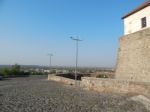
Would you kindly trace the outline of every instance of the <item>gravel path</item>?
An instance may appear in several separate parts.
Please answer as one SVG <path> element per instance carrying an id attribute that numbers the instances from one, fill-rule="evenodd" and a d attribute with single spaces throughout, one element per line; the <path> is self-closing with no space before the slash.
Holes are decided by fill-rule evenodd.
<path id="1" fill-rule="evenodd" d="M 0 81 L 0 112 L 148 112 L 144 106 L 140 103 L 129 100 L 130 96 L 114 94 L 109 94 L 99 93 L 81 90 L 82 89 L 73 89 L 72 87 L 63 85 L 60 84 L 52 81 L 48 81 L 46 80 L 47 76 L 30 76 L 32 77 L 20 78 L 15 78 L 8 80 Z"/>

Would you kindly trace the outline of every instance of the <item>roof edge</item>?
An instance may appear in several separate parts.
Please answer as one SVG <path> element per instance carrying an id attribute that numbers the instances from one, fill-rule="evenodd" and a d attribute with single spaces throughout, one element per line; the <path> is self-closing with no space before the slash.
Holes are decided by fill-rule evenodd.
<path id="1" fill-rule="evenodd" d="M 149 6 L 150 6 L 150 0 L 149 0 L 143 4 L 129 13 L 121 18 L 122 19 L 124 19 L 133 14 Z"/>

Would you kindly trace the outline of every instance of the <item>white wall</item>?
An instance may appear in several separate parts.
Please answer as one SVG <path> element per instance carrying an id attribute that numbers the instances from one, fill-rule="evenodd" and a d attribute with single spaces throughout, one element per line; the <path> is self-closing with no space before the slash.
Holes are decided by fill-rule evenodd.
<path id="1" fill-rule="evenodd" d="M 136 32 L 140 30 L 142 30 L 146 28 L 150 27 L 150 6 L 147 7 L 131 15 L 124 19 L 124 33 L 125 35 Z M 144 18 L 142 17 L 146 17 L 147 21 L 147 27 L 143 28 L 141 26 L 141 18 Z"/>

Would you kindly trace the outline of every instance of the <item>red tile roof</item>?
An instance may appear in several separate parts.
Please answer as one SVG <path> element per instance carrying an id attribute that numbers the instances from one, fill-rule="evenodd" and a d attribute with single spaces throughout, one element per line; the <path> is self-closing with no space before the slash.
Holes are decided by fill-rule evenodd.
<path id="1" fill-rule="evenodd" d="M 149 0 L 143 4 L 131 12 L 126 15 L 121 18 L 124 19 L 129 16 L 143 9 L 148 6 L 150 6 L 150 0 Z"/>

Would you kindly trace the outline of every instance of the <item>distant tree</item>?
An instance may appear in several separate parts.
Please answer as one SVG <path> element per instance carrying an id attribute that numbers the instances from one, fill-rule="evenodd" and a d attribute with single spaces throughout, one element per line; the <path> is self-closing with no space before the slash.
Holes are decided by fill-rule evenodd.
<path id="1" fill-rule="evenodd" d="M 55 71 L 54 69 L 49 72 L 52 74 L 56 74 L 56 69 Z"/>
<path id="2" fill-rule="evenodd" d="M 41 71 L 38 72 L 33 70 L 33 71 L 26 72 L 22 70 L 21 71 L 21 66 L 17 64 L 13 65 L 12 64 L 11 68 L 4 68 L 0 69 L 0 76 L 9 77 L 25 77 L 31 75 L 46 75 L 48 74 Z"/>
<path id="3" fill-rule="evenodd" d="M 11 71 L 12 75 L 16 76 L 17 75 L 21 75 L 20 67 L 21 69 L 20 65 L 16 64 L 14 65 L 12 65 Z"/>
<path id="4" fill-rule="evenodd" d="M 6 68 L 4 68 L 0 70 L 0 75 L 5 76 L 3 77 L 7 77 L 10 76 L 11 72 L 10 74 L 10 69 Z"/>
<path id="5" fill-rule="evenodd" d="M 20 71 L 20 67 L 21 69 L 20 65 L 16 64 L 14 65 L 12 65 L 12 70 Z"/>

